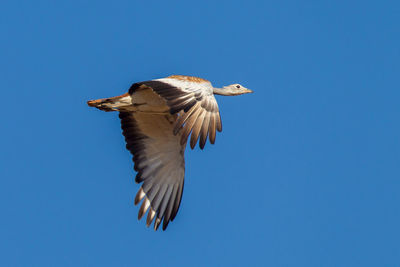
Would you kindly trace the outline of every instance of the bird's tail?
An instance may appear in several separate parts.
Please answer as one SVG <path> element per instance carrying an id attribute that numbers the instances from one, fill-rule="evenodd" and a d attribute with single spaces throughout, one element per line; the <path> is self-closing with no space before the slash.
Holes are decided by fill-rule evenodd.
<path id="1" fill-rule="evenodd" d="M 122 95 L 114 97 L 101 99 L 87 101 L 87 104 L 92 107 L 95 107 L 101 110 L 106 111 L 118 111 L 125 110 L 129 107 L 132 106 L 132 99 L 129 93 L 127 93 Z"/>

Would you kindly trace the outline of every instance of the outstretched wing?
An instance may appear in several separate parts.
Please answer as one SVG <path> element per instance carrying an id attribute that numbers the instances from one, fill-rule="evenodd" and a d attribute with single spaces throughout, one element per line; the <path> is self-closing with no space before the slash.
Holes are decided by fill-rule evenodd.
<path id="1" fill-rule="evenodd" d="M 155 217 L 154 228 L 156 231 L 163 219 L 163 231 L 167 228 L 168 223 L 174 219 L 178 211 L 180 205 L 184 184 L 184 175 L 185 169 L 184 156 L 185 144 L 180 143 L 181 134 L 173 135 L 173 124 L 176 119 L 176 115 L 161 115 L 142 113 L 120 112 L 121 125 L 126 142 L 127 149 L 133 154 L 134 168 L 138 173 L 135 180 L 138 183 L 143 183 L 135 198 L 135 206 L 144 198 L 137 218 L 141 219 L 150 207 L 147 217 L 146 225 L 149 226 Z"/>
<path id="2" fill-rule="evenodd" d="M 217 102 L 213 94 L 213 89 L 211 83 L 205 80 L 196 82 L 184 79 L 165 78 L 161 79 L 153 80 L 133 84 L 130 89 L 131 94 L 136 90 L 148 87 L 165 99 L 171 114 L 178 114 L 178 118 L 173 128 L 173 133 L 176 135 L 181 132 L 180 144 L 182 145 L 186 143 L 191 133 L 190 145 L 193 150 L 200 136 L 199 148 L 203 149 L 205 145 L 208 136 L 211 143 L 214 144 L 216 136 L 216 130 L 222 132 L 222 125 Z"/>

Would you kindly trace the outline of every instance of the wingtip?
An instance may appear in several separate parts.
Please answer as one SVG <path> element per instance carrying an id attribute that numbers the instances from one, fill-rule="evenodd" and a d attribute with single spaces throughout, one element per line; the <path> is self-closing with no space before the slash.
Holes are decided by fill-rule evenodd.
<path id="1" fill-rule="evenodd" d="M 142 188 L 140 188 L 136 195 L 134 200 L 134 204 L 137 205 L 145 196 L 145 194 Z"/>
<path id="2" fill-rule="evenodd" d="M 156 219 L 154 223 L 154 231 L 157 231 L 161 222 L 161 219 L 160 218 L 156 218 Z"/>
<path id="3" fill-rule="evenodd" d="M 156 213 L 151 207 L 150 210 L 148 214 L 146 222 L 146 226 L 149 227 L 151 224 L 156 214 Z"/>
<path id="4" fill-rule="evenodd" d="M 199 146 L 201 150 L 203 150 L 205 146 L 205 142 L 204 144 L 202 143 L 201 142 Z"/>
<path id="5" fill-rule="evenodd" d="M 195 148 L 197 142 L 190 142 L 190 146 L 192 150 L 193 149 Z"/>
<path id="6" fill-rule="evenodd" d="M 142 220 L 141 219 L 147 211 L 150 205 L 150 202 L 146 197 L 142 204 L 141 208 L 139 210 L 138 216 L 138 220 Z"/>
<path id="7" fill-rule="evenodd" d="M 162 230 L 165 231 L 167 229 L 169 222 L 165 223 L 163 223 L 163 225 Z"/>

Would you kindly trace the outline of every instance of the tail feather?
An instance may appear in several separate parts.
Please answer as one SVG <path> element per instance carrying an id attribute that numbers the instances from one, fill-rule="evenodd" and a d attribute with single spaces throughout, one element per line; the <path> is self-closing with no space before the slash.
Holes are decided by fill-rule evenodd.
<path id="1" fill-rule="evenodd" d="M 129 93 L 127 93 L 122 95 L 114 97 L 101 99 L 87 101 L 87 104 L 92 107 L 95 107 L 101 110 L 106 111 L 118 111 L 123 110 L 131 106 L 132 106 L 132 101 L 131 97 Z"/>

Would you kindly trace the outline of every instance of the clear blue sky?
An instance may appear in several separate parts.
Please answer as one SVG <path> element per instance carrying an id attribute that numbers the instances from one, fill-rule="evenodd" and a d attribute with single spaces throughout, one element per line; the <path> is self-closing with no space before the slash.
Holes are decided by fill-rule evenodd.
<path id="1" fill-rule="evenodd" d="M 0 266 L 336 266 L 400 266 L 400 3 L 396 1 L 115 1 L 80 1 L 3 1 L 0 5 L 0 80 L 1 95 Z M 238 82 L 254 90 L 254 94 L 235 97 L 218 97 L 224 129 L 213 146 L 207 145 L 204 151 L 197 150 L 186 152 L 186 181 L 182 204 L 178 215 L 165 232 L 145 228 L 144 222 L 137 222 L 138 208 L 132 203 L 139 186 L 135 184 L 131 156 L 126 149 L 116 113 L 106 113 L 87 107 L 86 100 L 123 94 L 133 82 L 163 77 L 171 74 L 195 75 L 211 80 L 216 87 Z"/>

